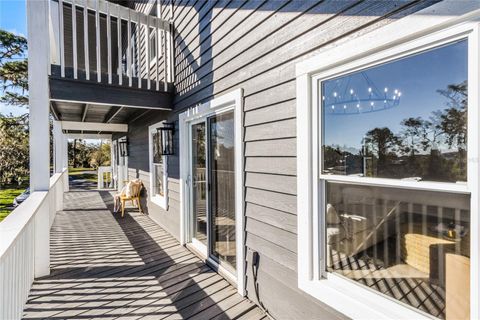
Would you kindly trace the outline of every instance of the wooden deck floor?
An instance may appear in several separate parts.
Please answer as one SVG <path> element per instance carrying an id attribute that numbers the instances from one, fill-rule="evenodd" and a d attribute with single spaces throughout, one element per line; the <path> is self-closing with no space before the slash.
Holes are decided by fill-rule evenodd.
<path id="1" fill-rule="evenodd" d="M 58 213 L 51 232 L 52 272 L 50 276 L 35 280 L 24 313 L 24 319 L 100 319 L 188 319 L 262 319 L 266 317 L 253 303 L 237 294 L 236 289 L 206 265 L 148 217 L 131 210 L 123 219 L 111 214 L 112 198 L 109 192 L 86 191 L 76 191 L 65 194 L 65 210 Z"/>

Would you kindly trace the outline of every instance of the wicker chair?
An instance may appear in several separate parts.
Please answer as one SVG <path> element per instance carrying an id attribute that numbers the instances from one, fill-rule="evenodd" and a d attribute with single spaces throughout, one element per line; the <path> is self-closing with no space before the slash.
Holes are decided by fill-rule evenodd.
<path id="1" fill-rule="evenodd" d="M 124 217 L 124 213 L 126 201 L 131 201 L 131 202 L 133 206 L 136 200 L 137 204 L 137 205 L 140 212 L 143 213 L 143 211 L 141 205 L 140 198 L 141 192 L 143 188 L 143 184 L 141 180 L 137 179 L 130 181 L 125 181 L 125 183 L 130 183 L 132 184 L 131 189 L 131 195 L 129 196 L 125 195 L 121 195 L 120 197 L 121 209 L 121 216 Z"/>

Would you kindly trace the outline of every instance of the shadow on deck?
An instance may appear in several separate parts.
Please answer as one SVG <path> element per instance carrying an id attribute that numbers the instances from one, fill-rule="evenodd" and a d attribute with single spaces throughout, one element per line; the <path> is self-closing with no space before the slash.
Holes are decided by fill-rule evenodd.
<path id="1" fill-rule="evenodd" d="M 237 294 L 236 289 L 206 265 L 148 217 L 130 210 L 124 219 L 112 214 L 113 199 L 110 193 L 93 191 L 65 193 L 65 211 L 58 212 L 51 231 L 51 276 L 35 280 L 24 313 L 24 319 L 83 319 L 87 318 L 158 319 L 260 319 L 266 317 L 253 303 Z"/>

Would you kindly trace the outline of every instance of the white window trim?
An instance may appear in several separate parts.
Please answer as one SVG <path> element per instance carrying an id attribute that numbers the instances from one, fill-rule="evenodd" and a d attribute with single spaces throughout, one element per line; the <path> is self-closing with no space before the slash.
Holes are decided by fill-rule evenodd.
<path id="1" fill-rule="evenodd" d="M 168 161 L 167 156 L 163 155 L 162 157 L 163 169 L 163 182 L 164 194 L 163 196 L 155 194 L 154 189 L 154 177 L 153 173 L 154 168 L 153 159 L 153 134 L 157 132 L 157 128 L 162 127 L 166 121 L 162 121 L 152 125 L 148 127 L 149 141 L 149 165 L 150 187 L 149 194 L 151 202 L 161 207 L 162 209 L 167 210 L 168 206 Z"/>
<path id="2" fill-rule="evenodd" d="M 355 182 L 368 180 L 369 184 L 375 181 L 378 185 L 399 186 L 409 188 L 458 192 L 471 194 L 471 242 L 470 273 L 471 289 L 470 318 L 475 319 L 480 318 L 480 308 L 478 302 L 480 298 L 480 260 L 479 177 L 479 155 L 480 127 L 478 110 L 479 102 L 479 72 L 472 72 L 479 69 L 479 34 L 480 3 L 471 1 L 444 1 L 349 42 L 324 52 L 297 65 L 297 154 L 297 176 L 298 244 L 298 284 L 299 288 L 337 310 L 354 319 L 431 319 L 431 318 L 393 300 L 353 282 L 331 273 L 327 273 L 325 278 L 320 279 L 318 265 L 321 227 L 318 214 L 322 199 L 319 189 L 319 131 L 317 98 L 318 94 L 316 87 L 319 80 L 360 69 L 386 61 L 437 46 L 444 42 L 450 42 L 455 39 L 469 37 L 468 56 L 468 76 L 469 94 L 468 117 L 468 184 L 457 184 L 427 183 L 355 177 L 332 177 L 338 180 Z"/>
<path id="3" fill-rule="evenodd" d="M 244 199 L 243 176 L 243 161 L 244 155 L 243 142 L 243 89 L 237 89 L 212 100 L 189 109 L 179 115 L 179 133 L 180 155 L 180 200 L 181 204 L 180 221 L 180 240 L 183 245 L 189 241 L 188 236 L 189 207 L 188 198 L 188 187 L 189 160 L 187 155 L 189 151 L 189 124 L 198 119 L 208 116 L 223 112 L 229 109 L 233 109 L 235 120 L 234 128 L 235 142 L 235 199 L 236 221 L 236 248 L 237 260 L 236 270 L 237 272 L 235 281 L 237 285 L 237 290 L 240 295 L 245 296 L 245 268 L 244 223 Z"/>

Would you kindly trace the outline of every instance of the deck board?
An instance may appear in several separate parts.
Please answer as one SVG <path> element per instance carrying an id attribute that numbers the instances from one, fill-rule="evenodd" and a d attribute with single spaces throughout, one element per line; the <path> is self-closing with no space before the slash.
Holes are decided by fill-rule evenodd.
<path id="1" fill-rule="evenodd" d="M 65 194 L 65 211 L 58 212 L 51 230 L 51 275 L 34 281 L 24 313 L 24 319 L 93 319 L 235 319 L 249 315 L 262 318 L 263 313 L 250 301 L 240 296 L 232 286 L 148 217 L 131 209 L 123 219 L 111 213 L 112 197 L 109 192 L 87 191 L 73 191 Z"/>

